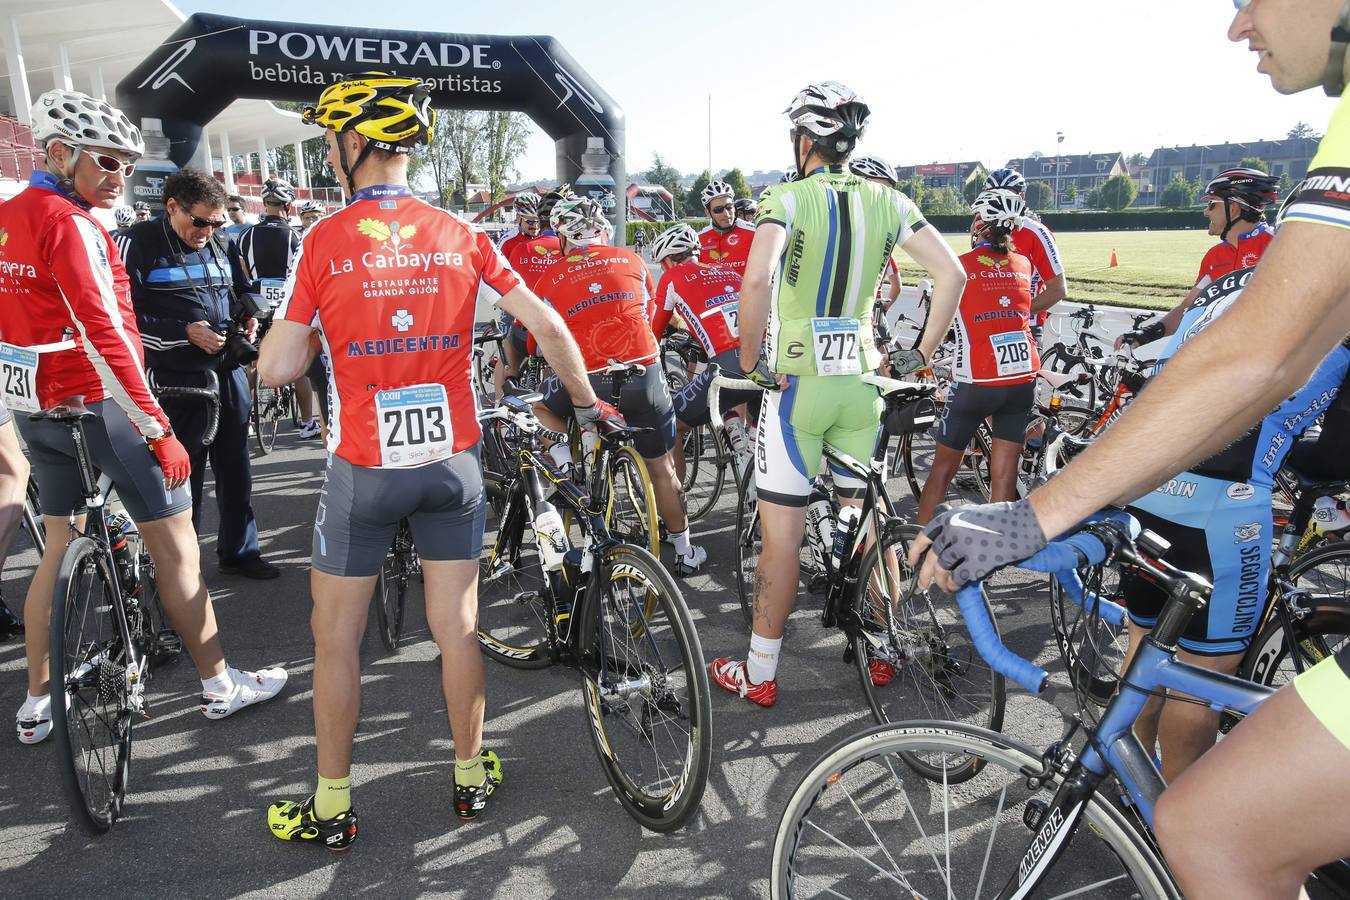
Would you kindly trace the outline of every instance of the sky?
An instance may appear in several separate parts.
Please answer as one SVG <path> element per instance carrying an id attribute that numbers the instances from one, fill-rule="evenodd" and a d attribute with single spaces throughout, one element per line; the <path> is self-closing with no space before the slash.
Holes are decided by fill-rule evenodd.
<path id="1" fill-rule="evenodd" d="M 1036 151 L 1055 154 L 1056 132 L 1064 132 L 1063 153 L 1149 152 L 1153 147 L 1280 138 L 1299 120 L 1322 132 L 1334 105 L 1319 89 L 1292 96 L 1278 95 L 1255 69 L 1257 56 L 1225 37 L 1234 10 L 1229 0 L 1142 0 L 1121 4 L 1090 0 L 1037 0 L 1019 4 L 982 0 L 936 3 L 901 0 L 824 5 L 793 0 L 750 2 L 595 3 L 593 7 L 528 0 L 405 0 L 387 5 L 349 0 L 288 0 L 285 21 L 470 34 L 553 35 L 625 111 L 629 176 L 648 168 L 655 152 L 683 173 L 701 171 L 709 165 L 709 95 L 711 99 L 711 163 L 715 170 L 739 166 L 744 172 L 786 168 L 791 162 L 784 109 L 798 90 L 810 81 L 832 79 L 845 83 L 869 104 L 873 116 L 860 150 L 902 165 L 975 159 L 992 166 Z M 180 10 L 274 20 L 278 8 L 274 0 L 178 0 Z M 555 172 L 553 140 L 533 126 L 527 152 L 517 165 L 523 180 L 550 180 Z"/>

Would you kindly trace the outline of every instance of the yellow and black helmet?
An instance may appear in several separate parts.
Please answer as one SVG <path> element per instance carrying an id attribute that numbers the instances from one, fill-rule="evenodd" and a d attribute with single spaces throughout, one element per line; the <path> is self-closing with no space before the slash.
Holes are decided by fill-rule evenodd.
<path id="1" fill-rule="evenodd" d="M 340 132 L 352 130 L 387 150 L 404 149 L 402 143 L 410 138 L 416 143 L 428 143 L 435 121 L 428 86 L 419 79 L 395 76 L 380 72 L 367 72 L 353 79 L 336 83 L 326 88 L 315 105 L 304 107 L 301 121 Z"/>

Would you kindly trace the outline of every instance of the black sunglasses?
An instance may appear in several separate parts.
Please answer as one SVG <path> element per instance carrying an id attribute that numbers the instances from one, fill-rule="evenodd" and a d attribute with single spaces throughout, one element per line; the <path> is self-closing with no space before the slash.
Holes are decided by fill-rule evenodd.
<path id="1" fill-rule="evenodd" d="M 710 207 L 709 210 L 711 213 L 718 214 L 724 213 L 734 208 L 733 204 L 726 204 L 716 207 Z"/>
<path id="2" fill-rule="evenodd" d="M 214 220 L 193 216 L 191 222 L 194 228 L 204 228 L 209 227 L 215 229 L 224 227 L 227 223 L 225 219 L 218 220 Z M 178 212 L 188 215 L 187 211 L 179 207 Z"/>

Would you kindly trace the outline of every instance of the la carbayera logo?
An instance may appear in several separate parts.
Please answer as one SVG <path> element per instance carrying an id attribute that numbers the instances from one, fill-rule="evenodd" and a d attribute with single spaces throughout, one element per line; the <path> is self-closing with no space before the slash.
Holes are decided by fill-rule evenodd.
<path id="1" fill-rule="evenodd" d="M 463 253 L 437 250 L 430 252 L 416 251 L 410 241 L 419 232 L 416 224 L 402 224 L 396 220 L 387 221 L 367 216 L 358 221 L 355 230 L 375 243 L 375 247 L 361 254 L 359 260 L 334 258 L 329 259 L 330 274 L 335 275 L 356 271 L 357 264 L 366 269 L 384 270 L 389 269 L 409 269 L 425 272 L 434 267 L 463 266 Z"/>

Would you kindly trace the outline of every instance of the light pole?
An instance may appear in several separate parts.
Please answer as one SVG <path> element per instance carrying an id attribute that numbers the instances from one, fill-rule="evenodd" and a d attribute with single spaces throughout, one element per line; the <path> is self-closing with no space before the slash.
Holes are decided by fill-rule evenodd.
<path id="1" fill-rule="evenodd" d="M 1060 181 L 1062 166 L 1062 145 L 1065 137 L 1063 131 L 1057 131 L 1057 138 L 1056 176 L 1055 185 L 1055 209 L 1060 210 Z"/>

